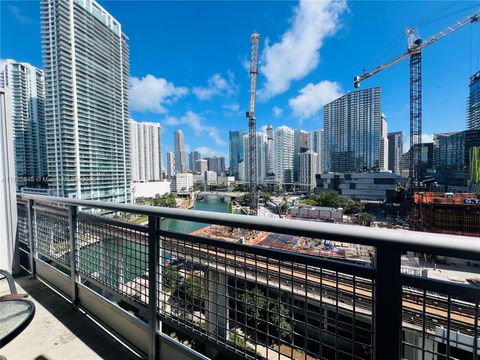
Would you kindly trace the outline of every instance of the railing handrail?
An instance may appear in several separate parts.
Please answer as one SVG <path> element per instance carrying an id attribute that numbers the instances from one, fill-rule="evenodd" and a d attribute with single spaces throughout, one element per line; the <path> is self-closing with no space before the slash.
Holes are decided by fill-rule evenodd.
<path id="1" fill-rule="evenodd" d="M 323 238 L 331 240 L 374 246 L 392 245 L 404 250 L 422 252 L 476 260 L 480 257 L 480 240 L 474 237 L 455 235 L 420 232 L 396 229 L 374 228 L 341 224 L 322 223 L 299 220 L 268 218 L 194 210 L 190 210 L 109 202 L 93 200 L 84 200 L 69 198 L 30 194 L 20 194 L 23 199 L 45 202 L 51 202 L 77 206 L 141 214 L 151 216 L 164 217 L 188 221 L 192 221 L 272 232 L 315 238 Z"/>

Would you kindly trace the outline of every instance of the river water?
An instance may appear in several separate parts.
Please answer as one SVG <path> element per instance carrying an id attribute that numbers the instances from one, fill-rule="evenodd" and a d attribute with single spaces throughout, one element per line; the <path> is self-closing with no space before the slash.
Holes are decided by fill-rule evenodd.
<path id="1" fill-rule="evenodd" d="M 193 231 L 197 230 L 210 224 L 178 220 L 174 219 L 162 219 L 160 223 L 161 223 L 161 229 L 178 232 L 185 233 L 189 233 Z M 197 200 L 191 210 L 213 211 L 212 212 L 228 213 L 228 203 L 224 202 L 221 198 L 213 196 L 207 196 L 202 200 Z"/>
<path id="2" fill-rule="evenodd" d="M 89 274 L 99 274 L 107 269 L 107 276 L 103 276 L 103 281 L 115 287 L 118 281 L 117 277 L 119 270 L 115 268 L 114 259 L 121 252 L 122 274 L 126 282 L 130 281 L 143 274 L 147 266 L 148 259 L 146 246 L 143 244 L 126 240 L 117 240 L 116 245 L 113 241 L 109 241 L 105 250 L 105 254 L 109 260 L 108 263 L 102 264 L 102 260 L 100 246 L 98 243 L 82 248 L 79 254 L 79 266 L 81 272 Z M 184 233 L 188 233 L 211 224 L 208 224 L 165 218 L 161 220 L 161 228 L 166 230 Z M 197 210 L 228 213 L 228 203 L 223 202 L 219 197 L 208 196 L 203 200 L 196 200 L 192 209 Z"/>

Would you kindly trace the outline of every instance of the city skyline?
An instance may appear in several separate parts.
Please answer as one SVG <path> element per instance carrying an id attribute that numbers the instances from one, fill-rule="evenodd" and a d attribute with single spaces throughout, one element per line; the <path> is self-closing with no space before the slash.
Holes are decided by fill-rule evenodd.
<path id="1" fill-rule="evenodd" d="M 136 25 L 135 17 L 141 12 L 148 17 L 150 13 L 162 18 L 181 11 L 190 21 L 195 11 L 209 13 L 210 6 L 203 4 L 144 3 L 153 10 L 147 12 L 144 6 L 137 7 L 128 2 L 100 2 L 121 23 L 129 37 L 131 65 L 130 90 L 132 117 L 139 121 L 160 122 L 164 131 L 164 153 L 173 150 L 173 131 L 180 128 L 185 134 L 185 152 L 197 150 L 205 156 L 218 155 L 228 159 L 228 130 L 246 130 L 247 123 L 243 113 L 248 104 L 248 75 L 243 65 L 248 56 L 249 34 L 254 27 L 262 35 L 257 118 L 258 130 L 270 123 L 275 127 L 286 125 L 294 129 L 317 130 L 323 128 L 322 105 L 352 90 L 351 78 L 365 67 L 372 68 L 379 55 L 389 48 L 394 38 L 398 38 L 398 44 L 382 61 L 386 60 L 404 51 L 406 40 L 402 33 L 404 28 L 421 20 L 420 34 L 426 38 L 473 11 L 468 1 L 447 7 L 445 2 L 432 2 L 411 4 L 375 2 L 366 6 L 361 2 L 309 3 L 279 2 L 272 6 L 262 3 L 249 2 L 248 6 L 234 3 L 218 3 L 211 13 L 222 12 L 224 18 L 214 29 L 209 26 L 194 36 L 190 27 L 178 29 L 183 23 L 168 28 L 169 19 L 161 26 L 162 40 L 169 52 L 163 54 L 161 63 L 154 62 L 156 49 L 151 58 L 145 53 L 149 42 L 143 43 L 141 34 L 149 30 L 148 26 Z M 478 70 L 478 51 L 475 40 L 479 38 L 478 26 L 469 31 L 461 31 L 425 52 L 424 61 L 424 133 L 429 141 L 435 132 L 459 131 L 465 129 L 466 115 L 465 111 L 469 77 Z M 3 2 L 6 11 L 2 11 L 2 34 L 6 33 L 4 26 L 21 34 L 28 32 L 23 44 L 13 44 L 12 40 L 2 35 L 2 57 L 30 63 L 42 69 L 39 21 L 39 6 L 35 3 Z M 402 131 L 408 135 L 408 64 L 402 64 L 362 84 L 362 88 L 382 86 L 382 110 L 388 118 L 389 131 Z M 316 39 L 301 37 L 299 44 L 313 62 L 312 66 L 305 65 L 300 74 L 279 74 L 274 71 L 277 64 L 270 58 L 274 55 L 289 57 L 283 38 L 294 35 L 294 31 L 299 25 L 292 14 L 299 13 L 312 13 L 328 21 L 325 29 L 316 29 L 314 22 L 303 24 L 324 34 Z M 213 46 L 208 40 L 211 33 L 227 21 L 241 24 L 234 32 L 226 31 Z M 361 29 L 359 24 L 367 9 L 374 5 L 380 13 L 385 13 L 385 20 L 377 16 Z M 366 46 L 369 50 L 349 60 L 346 53 Z M 253 9 L 255 14 L 246 21 L 236 13 Z M 402 16 L 415 4 L 416 18 Z M 150 92 L 154 98 L 148 96 L 138 99 L 138 92 Z M 179 58 L 184 59 L 178 68 L 169 65 Z M 181 50 L 171 46 L 171 42 L 184 44 Z M 422 19 L 435 12 L 439 15 L 429 18 L 430 23 Z M 374 30 L 381 26 L 385 31 L 380 34 Z M 175 31 L 175 37 L 169 37 L 169 31 Z M 457 66 L 448 66 L 453 61 Z M 312 104 L 312 94 L 316 95 Z"/>

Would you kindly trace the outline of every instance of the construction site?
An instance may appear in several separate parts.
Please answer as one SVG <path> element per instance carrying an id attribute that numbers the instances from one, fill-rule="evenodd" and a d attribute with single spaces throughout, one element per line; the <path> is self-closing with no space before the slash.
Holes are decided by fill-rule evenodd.
<path id="1" fill-rule="evenodd" d="M 409 219 L 415 228 L 414 230 L 442 233 L 471 236 L 480 236 L 480 195 L 472 193 L 451 193 L 429 192 L 418 192 L 414 194 L 414 204 L 413 211 Z"/>

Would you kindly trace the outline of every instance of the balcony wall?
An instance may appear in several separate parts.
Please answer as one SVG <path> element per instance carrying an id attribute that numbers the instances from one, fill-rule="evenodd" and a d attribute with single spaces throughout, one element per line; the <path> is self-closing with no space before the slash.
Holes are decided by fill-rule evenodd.
<path id="1" fill-rule="evenodd" d="M 436 359 L 454 357 L 475 359 L 479 353 L 479 314 L 480 288 L 473 285 L 459 284 L 401 273 L 401 255 L 407 251 L 460 258 L 475 262 L 480 259 L 480 243 L 477 238 L 398 231 L 303 221 L 266 219 L 246 216 L 54 198 L 37 195 L 25 195 L 18 205 L 18 232 L 22 262 L 34 275 L 47 282 L 112 331 L 145 357 L 170 359 L 168 351 L 187 358 L 213 358 L 378 359 Z M 300 253 L 249 245 L 237 242 L 166 230 L 161 226 L 165 218 L 226 226 L 232 232 L 241 229 L 251 235 L 265 232 L 300 237 L 351 243 L 371 247 L 371 262 L 316 256 L 310 252 Z M 148 216 L 148 227 L 82 212 L 81 207 Z"/>

